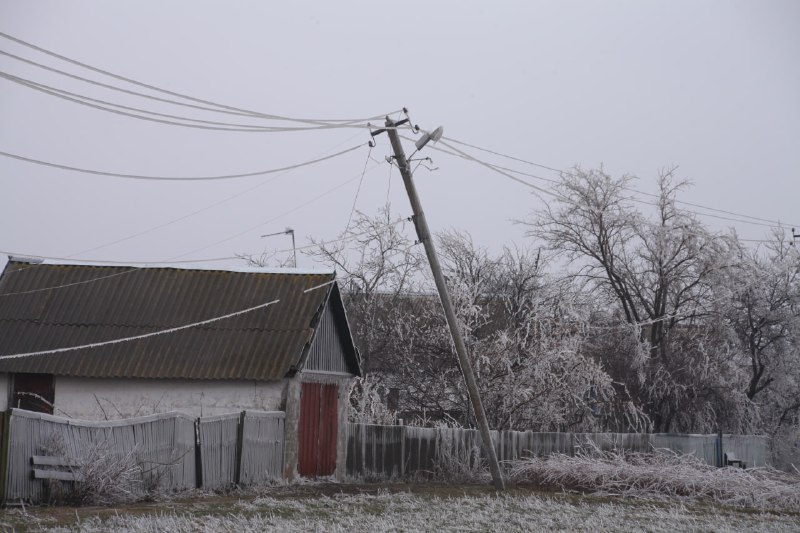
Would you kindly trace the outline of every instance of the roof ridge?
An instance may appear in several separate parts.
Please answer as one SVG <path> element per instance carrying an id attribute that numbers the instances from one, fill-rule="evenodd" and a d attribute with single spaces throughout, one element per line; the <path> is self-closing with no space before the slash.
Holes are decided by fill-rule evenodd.
<path id="1" fill-rule="evenodd" d="M 335 269 L 288 267 L 263 267 L 257 266 L 229 267 L 211 266 L 201 263 L 170 263 L 105 260 L 107 261 L 71 259 L 57 259 L 9 256 L 8 263 L 24 264 L 33 269 L 49 266 L 80 267 L 136 268 L 140 269 L 189 270 L 205 272 L 222 272 L 256 274 L 316 275 L 336 275 Z"/>

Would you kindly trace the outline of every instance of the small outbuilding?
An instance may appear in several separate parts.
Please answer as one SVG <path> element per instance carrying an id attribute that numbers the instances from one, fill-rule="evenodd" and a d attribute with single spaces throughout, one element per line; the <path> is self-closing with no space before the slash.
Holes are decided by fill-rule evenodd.
<path id="1" fill-rule="evenodd" d="M 176 411 L 200 417 L 246 410 L 285 411 L 284 467 L 285 477 L 343 475 L 349 385 L 362 372 L 334 272 L 293 269 L 219 269 L 37 261 L 0 256 L 0 391 L 0 411 L 13 407 L 88 420 L 105 420 Z"/>

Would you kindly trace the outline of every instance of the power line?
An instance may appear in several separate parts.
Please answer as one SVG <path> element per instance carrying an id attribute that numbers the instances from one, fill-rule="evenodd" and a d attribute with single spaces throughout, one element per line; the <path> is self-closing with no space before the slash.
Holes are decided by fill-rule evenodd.
<path id="1" fill-rule="evenodd" d="M 361 188 L 370 158 L 371 152 L 374 145 L 370 144 L 370 148 L 366 158 L 362 172 L 355 195 L 353 203 L 348 219 L 345 229 L 345 234 L 349 228 L 352 218 L 353 214 L 355 211 L 357 201 Z"/>
<path id="2" fill-rule="evenodd" d="M 37 91 L 81 105 L 114 114 L 162 124 L 215 131 L 266 133 L 300 132 L 348 128 L 368 129 L 368 123 L 352 123 L 298 127 L 276 126 L 262 126 L 211 121 L 156 112 L 115 103 L 86 96 L 42 84 L 2 72 L 0 76 L 5 79 Z M 136 114 L 142 113 L 190 122 L 191 123 L 181 122 Z M 120 111 L 121 108 L 138 112 Z M 113 109 L 105 106 L 112 106 L 120 109 Z M 90 102 L 98 102 L 102 105 Z"/>
<path id="3" fill-rule="evenodd" d="M 549 166 L 534 162 L 501 153 L 451 138 L 451 137 L 444 136 L 442 139 L 461 145 L 465 146 L 495 155 L 507 158 L 513 160 L 556 172 L 563 172 L 563 170 L 555 168 Z"/>
<path id="4" fill-rule="evenodd" d="M 393 165 L 391 164 L 390 163 L 389 167 L 387 183 L 387 189 L 386 200 L 385 204 L 388 205 L 390 201 L 391 186 L 392 172 Z"/>
<path id="5" fill-rule="evenodd" d="M 0 155 L 11 158 L 31 163 L 69 171 L 126 179 L 161 181 L 205 181 L 237 179 L 282 172 L 314 164 L 341 156 L 362 147 L 363 142 L 352 147 L 328 156 L 323 157 L 284 167 L 239 174 L 208 176 L 186 176 L 182 177 L 172 176 L 152 176 L 118 173 L 81 168 L 41 160 L 1 151 Z"/>
<path id="6" fill-rule="evenodd" d="M 198 263 L 242 259 L 237 256 L 231 256 L 207 259 L 185 260 L 176 259 L 225 242 L 266 224 L 301 208 L 333 192 L 359 178 L 356 176 L 291 209 L 284 212 L 266 221 L 244 231 L 211 244 L 191 251 L 176 257 L 161 261 L 110 261 L 99 259 L 74 259 L 73 256 L 106 247 L 160 228 L 189 217 L 249 192 L 270 182 L 279 177 L 247 189 L 232 196 L 185 215 L 149 229 L 100 246 L 81 251 L 66 258 L 7 251 L 0 250 L 0 252 L 10 256 L 19 256 L 38 259 L 76 261 L 90 263 L 109 263 L 125 265 L 139 264 L 144 265 Z M 381 164 L 377 164 L 365 171 L 369 172 Z M 316 245 L 296 248 L 302 250 Z M 330 242 L 349 240 L 349 238 L 345 238 Z M 354 136 L 343 141 L 340 145 L 352 139 Z M 364 173 L 359 176 L 363 178 Z"/>
<path id="7" fill-rule="evenodd" d="M 253 116 L 267 119 L 312 124 L 323 124 L 357 122 L 363 122 L 382 119 L 385 114 L 359 119 L 314 119 L 290 117 L 263 113 L 231 106 L 201 99 L 177 92 L 171 91 L 110 72 L 76 60 L 30 43 L 0 31 L 0 36 L 19 44 L 64 61 L 119 80 L 165 94 L 212 106 L 220 109 L 205 109 L 215 112 Z M 99 83 L 81 78 L 77 78 L 92 83 Z M 180 105 L 188 105 L 184 103 L 171 101 Z M 22 60 L 39 66 L 41 65 L 18 58 Z M 135 93 L 145 97 L 151 96 Z M 109 88 L 115 87 L 103 85 Z M 19 56 L 11 56 L 16 58 Z"/>
<path id="8" fill-rule="evenodd" d="M 439 142 L 453 151 L 460 157 L 476 163 L 507 177 L 508 178 L 534 190 L 553 197 L 561 199 L 566 199 L 562 195 L 535 185 L 514 175 L 499 169 L 491 164 L 476 158 L 440 140 Z"/>
<path id="9" fill-rule="evenodd" d="M 577 204 L 563 195 L 549 191 L 517 177 L 501 169 L 506 167 L 499 167 L 471 156 L 452 146 L 441 140 L 439 143 L 450 148 L 454 152 L 449 152 L 438 147 L 434 146 L 433 149 L 450 155 L 468 160 L 482 165 L 500 174 L 539 192 L 543 192 L 560 200 L 577 207 L 584 207 Z M 780 226 L 774 226 L 752 221 L 733 219 L 726 217 L 684 209 L 683 211 L 695 214 L 701 216 L 705 216 L 749 224 L 774 228 L 780 228 Z M 508 169 L 509 172 L 527 175 L 539 179 L 554 183 L 558 183 L 553 180 L 511 169 Z M 633 197 L 629 197 L 628 200 L 650 206 L 657 206 L 657 204 L 652 203 Z M 762 242 L 758 240 L 737 239 L 741 241 L 752 242 Z M 631 189 L 624 188 L 626 191 Z M 765 240 L 764 242 L 773 242 Z"/>
<path id="10" fill-rule="evenodd" d="M 115 114 L 163 124 L 219 131 L 270 133 L 296 131 L 304 131 L 329 128 L 323 126 L 306 128 L 273 127 L 222 122 L 204 120 L 157 112 L 115 103 L 82 95 L 22 78 L 0 71 L 0 77 L 10 81 L 37 91 L 81 105 Z M 140 113 L 190 122 L 190 124 L 135 114 Z M 135 113 L 117 110 L 122 109 L 137 112 Z M 105 106 L 111 106 L 119 109 L 112 109 Z M 361 127 L 356 124 L 350 127 Z"/>
<path id="11" fill-rule="evenodd" d="M 499 165 L 481 160 L 485 165 L 490 165 L 493 169 L 497 169 L 516 174 L 534 178 L 538 180 L 557 185 L 562 183 L 562 181 L 550 178 L 546 178 L 538 175 Z M 428 146 L 432 149 L 451 156 L 456 157 L 470 161 L 479 161 L 478 159 L 468 155 L 464 152 L 460 151 L 456 152 L 444 149 L 436 145 Z M 405 140 L 414 140 L 404 136 L 403 137 Z"/>
<path id="12" fill-rule="evenodd" d="M 721 209 L 677 199 L 676 198 L 675 203 L 707 210 L 757 221 L 769 223 L 771 227 L 782 227 L 786 225 L 800 226 L 800 224 L 783 224 L 779 221 L 757 217 L 749 215 Z M 562 173 L 566 171 L 517 157 L 484 148 L 448 137 L 443 137 L 443 139 L 502 157 L 534 166 L 550 170 L 555 172 Z M 629 187 L 625 187 L 626 190 L 650 197 L 658 198 L 657 194 L 650 193 Z M 735 220 L 689 210 L 688 211 L 699 215 L 720 218 L 724 220 Z M 536 176 L 532 176 L 549 181 L 555 181 Z M 746 221 L 739 221 L 743 223 L 750 223 Z M 511 169 L 512 172 L 520 172 Z"/>
<path id="13" fill-rule="evenodd" d="M 524 180 L 515 177 L 502 170 L 516 174 L 525 175 L 556 184 L 561 182 L 551 179 L 520 171 L 499 166 L 480 160 L 461 151 L 443 141 L 439 142 L 456 153 L 446 151 L 434 146 L 433 148 L 441 152 L 478 163 L 540 192 L 544 192 L 544 190 Z M 784 227 L 781 223 L 758 218 L 747 215 L 740 215 L 754 220 L 745 220 L 721 216 L 709 213 L 705 213 L 683 208 L 683 211 L 695 214 L 695 215 L 759 226 L 773 228 L 780 228 Z M 624 190 L 653 197 L 658 198 L 658 195 L 647 193 L 628 187 L 623 187 Z M 657 204 L 631 197 L 630 200 L 650 206 L 657 206 Z M 706 209 L 723 212 L 728 212 L 695 204 L 690 204 Z M 547 192 L 550 196 L 555 196 L 563 200 L 566 198 L 553 192 Z M 687 204 L 689 203 L 675 199 L 675 204 Z M 773 223 L 769 224 L 754 221 L 755 220 L 766 220 Z"/>
<path id="14" fill-rule="evenodd" d="M 0 54 L 30 65 L 67 77 L 80 81 L 115 91 L 160 102 L 167 103 L 184 107 L 225 114 L 252 117 L 253 114 L 230 111 L 192 104 L 171 99 L 163 98 L 119 87 L 94 80 L 80 76 L 58 69 L 0 50 Z"/>
<path id="15" fill-rule="evenodd" d="M 120 243 L 168 226 L 178 222 L 182 221 L 249 193 L 268 184 L 272 183 L 292 171 L 288 170 L 277 175 L 272 178 L 256 184 L 237 193 L 175 218 L 119 239 L 74 253 L 69 257 L 72 257 L 80 255 Z M 327 151 L 334 149 L 350 141 L 362 133 L 356 133 L 356 134 L 335 145 Z"/>
<path id="16" fill-rule="evenodd" d="M 360 178 L 360 174 L 349 179 L 304 202 L 265 221 L 257 224 L 239 232 L 212 243 L 171 258 L 169 259 L 177 259 L 184 256 L 193 254 L 232 240 L 261 227 L 302 208 L 328 195 Z M 375 165 L 366 170 L 369 172 L 375 169 L 379 165 Z"/>

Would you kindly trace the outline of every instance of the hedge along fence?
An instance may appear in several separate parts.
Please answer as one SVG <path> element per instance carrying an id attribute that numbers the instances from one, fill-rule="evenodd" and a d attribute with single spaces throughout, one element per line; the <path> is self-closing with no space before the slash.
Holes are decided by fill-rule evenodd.
<path id="1" fill-rule="evenodd" d="M 201 486 L 208 489 L 225 488 L 235 483 L 256 483 L 282 477 L 283 466 L 284 413 L 248 411 L 216 417 L 196 418 L 177 412 L 173 412 L 123 420 L 98 422 L 82 421 L 16 409 L 12 409 L 7 415 L 3 443 L 3 500 L 8 501 L 40 501 L 46 497 L 48 480 L 33 477 L 33 457 L 50 456 L 48 463 L 58 465 L 52 467 L 67 474 L 86 455 L 86 451 L 98 446 L 116 457 L 133 456 L 140 468 L 142 485 L 169 491 L 180 491 Z"/>
<path id="2" fill-rule="evenodd" d="M 387 426 L 349 423 L 347 427 L 347 475 L 354 478 L 380 478 L 403 477 L 417 474 L 430 475 L 447 460 L 476 461 L 479 449 L 482 456 L 480 433 L 476 430 L 455 428 L 424 428 L 408 426 Z M 492 438 L 499 461 L 509 467 L 509 461 L 533 456 L 544 457 L 554 453 L 573 455 L 579 448 L 596 447 L 602 450 L 624 450 L 634 452 L 648 452 L 656 448 L 666 448 L 681 454 L 692 454 L 713 465 L 717 464 L 718 450 L 718 435 L 635 434 L 631 433 L 548 433 L 524 431 L 491 431 Z M 750 467 L 765 466 L 767 454 L 767 437 L 724 435 L 722 439 L 722 451 L 733 455 Z"/>

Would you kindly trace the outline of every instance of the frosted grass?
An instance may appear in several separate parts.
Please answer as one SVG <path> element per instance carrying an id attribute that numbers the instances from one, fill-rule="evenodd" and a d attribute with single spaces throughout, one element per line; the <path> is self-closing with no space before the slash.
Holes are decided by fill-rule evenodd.
<path id="1" fill-rule="evenodd" d="M 376 495 L 338 495 L 331 497 L 280 499 L 265 497 L 241 501 L 216 514 L 201 512 L 170 512 L 154 515 L 115 515 L 104 520 L 94 518 L 69 527 L 42 529 L 38 531 L 91 533 L 100 532 L 219 532 L 246 533 L 266 531 L 324 531 L 339 532 L 368 531 L 372 532 L 393 531 L 629 531 L 663 532 L 682 531 L 800 531 L 800 515 L 762 512 L 744 512 L 732 509 L 679 503 L 609 502 L 586 497 L 520 495 L 439 497 L 412 494 L 383 492 Z"/>

